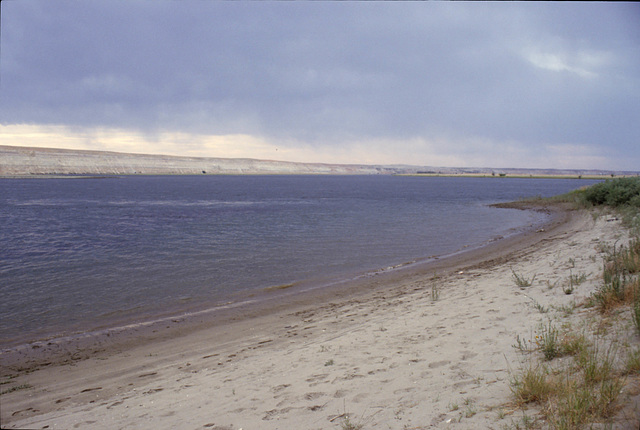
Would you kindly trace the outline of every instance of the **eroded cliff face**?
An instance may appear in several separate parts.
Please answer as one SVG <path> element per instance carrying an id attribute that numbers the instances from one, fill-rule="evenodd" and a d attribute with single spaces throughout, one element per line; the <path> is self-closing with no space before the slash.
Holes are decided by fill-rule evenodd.
<path id="1" fill-rule="evenodd" d="M 394 169 L 378 166 L 299 163 L 250 159 L 205 158 L 156 155 L 130 154 L 112 152 L 23 147 L 0 146 L 0 175 L 5 176 L 28 175 L 130 175 L 134 174 L 157 175 L 175 174 L 180 175 L 225 174 L 368 174 L 397 173 Z"/>

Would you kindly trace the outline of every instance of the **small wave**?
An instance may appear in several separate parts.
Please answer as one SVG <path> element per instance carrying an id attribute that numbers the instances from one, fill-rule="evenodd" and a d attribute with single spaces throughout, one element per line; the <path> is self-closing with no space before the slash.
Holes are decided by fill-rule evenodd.
<path id="1" fill-rule="evenodd" d="M 71 200 L 49 199 L 36 199 L 32 200 L 21 201 L 13 200 L 9 200 L 8 203 L 14 206 L 21 207 L 37 206 L 44 207 L 48 206 L 53 207 L 64 207 L 75 206 L 79 204 L 92 203 L 97 203 L 97 201 L 77 200 Z"/>
<path id="2" fill-rule="evenodd" d="M 266 292 L 282 290 L 288 289 L 293 287 L 297 284 L 293 283 L 289 283 L 287 284 L 283 284 L 279 285 L 271 286 L 264 288 L 265 293 Z"/>
<path id="3" fill-rule="evenodd" d="M 209 200 L 187 201 L 165 200 L 112 200 L 107 202 L 108 205 L 117 206 L 150 206 L 159 207 L 157 206 L 176 207 L 245 207 L 262 205 L 274 206 L 285 205 L 311 204 L 310 202 L 299 200 Z"/>

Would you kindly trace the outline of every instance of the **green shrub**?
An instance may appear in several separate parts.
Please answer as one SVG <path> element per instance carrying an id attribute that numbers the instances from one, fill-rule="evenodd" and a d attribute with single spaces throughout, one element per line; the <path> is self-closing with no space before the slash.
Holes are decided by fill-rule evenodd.
<path id="1" fill-rule="evenodd" d="M 614 207 L 618 207 L 627 205 L 631 206 L 640 207 L 640 177 L 629 177 L 627 178 L 619 178 L 605 181 L 594 185 L 586 189 L 584 193 L 584 199 L 593 205 L 606 205 Z"/>

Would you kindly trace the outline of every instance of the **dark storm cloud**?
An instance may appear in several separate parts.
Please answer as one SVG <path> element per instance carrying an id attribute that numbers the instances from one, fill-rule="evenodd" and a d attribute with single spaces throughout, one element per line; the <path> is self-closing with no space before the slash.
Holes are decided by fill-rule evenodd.
<path id="1" fill-rule="evenodd" d="M 638 153 L 637 145 L 640 129 L 636 118 L 640 96 L 640 7 L 634 4 L 544 4 L 354 3 L 143 1 L 27 1 L 3 2 L 2 55 L 2 98 L 0 116 L 2 124 L 26 123 L 129 128 L 151 134 L 164 130 L 211 134 L 248 134 L 320 145 L 367 138 L 404 139 L 418 137 L 481 138 L 535 145 L 562 144 L 611 145 L 614 151 Z"/>

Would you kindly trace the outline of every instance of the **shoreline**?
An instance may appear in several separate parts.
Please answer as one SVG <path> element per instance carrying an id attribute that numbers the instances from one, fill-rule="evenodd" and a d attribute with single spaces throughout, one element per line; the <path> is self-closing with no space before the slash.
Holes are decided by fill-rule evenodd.
<path id="1" fill-rule="evenodd" d="M 12 372 L 11 384 L 18 389 L 2 395 L 2 428 L 131 428 L 212 428 L 218 430 L 303 428 L 314 429 L 337 429 L 348 420 L 368 428 L 416 429 L 437 428 L 499 428 L 523 414 L 510 404 L 510 372 L 522 359 L 512 347 L 517 336 L 532 334 L 548 316 L 535 310 L 533 302 L 554 309 L 585 299 L 600 283 L 601 249 L 627 237 L 618 220 L 592 217 L 589 212 L 561 210 L 551 205 L 554 216 L 545 228 L 501 240 L 484 247 L 421 266 L 392 271 L 357 281 L 353 289 L 336 288 L 288 298 L 284 301 L 251 308 L 234 308 L 212 319 L 201 316 L 153 333 L 142 343 L 140 330 L 118 343 L 105 342 L 93 349 L 69 351 L 69 360 Z M 566 295 L 558 284 L 565 281 L 569 268 L 588 277 L 573 295 Z M 512 273 L 520 273 L 537 281 L 525 291 L 515 286 Z M 588 311 L 580 309 L 566 319 L 574 321 Z"/>
<path id="2" fill-rule="evenodd" d="M 229 295 L 216 300 L 208 300 L 206 305 L 196 305 L 172 304 L 164 310 L 148 311 L 137 316 L 127 311 L 117 312 L 119 314 L 130 314 L 130 316 L 104 321 L 87 330 L 68 328 L 56 332 L 42 333 L 16 340 L 12 339 L 0 345 L 0 358 L 4 357 L 4 361 L 12 363 L 29 355 L 19 354 L 30 349 L 46 348 L 56 357 L 55 348 L 67 350 L 75 346 L 86 348 L 91 346 L 92 339 L 97 339 L 95 343 L 104 344 L 104 338 L 109 337 L 112 342 L 119 336 L 126 335 L 134 329 L 145 331 L 146 326 L 156 329 L 159 325 L 175 323 L 177 319 L 182 323 L 201 317 L 205 318 L 216 313 L 225 313 L 232 308 L 253 309 L 260 308 L 268 313 L 270 308 L 281 305 L 275 303 L 282 300 L 285 306 L 290 297 L 301 298 L 319 291 L 343 290 L 339 294 L 346 292 L 355 285 L 366 281 L 371 278 L 397 271 L 400 275 L 430 268 L 436 269 L 443 264 L 447 265 L 450 260 L 475 252 L 480 252 L 495 243 L 507 240 L 517 240 L 521 236 L 531 233 L 555 222 L 548 209 L 540 205 L 535 206 L 506 203 L 488 205 L 493 207 L 544 212 L 541 218 L 530 224 L 511 229 L 510 231 L 479 243 L 466 245 L 449 253 L 416 258 L 410 261 L 354 272 L 344 272 L 330 276 L 294 282 L 290 284 L 261 287 Z M 51 363 L 51 357 L 38 353 L 44 363 Z M 2 366 L 0 366 L 0 376 L 2 376 Z"/>
<path id="3" fill-rule="evenodd" d="M 473 175 L 502 176 L 511 175 L 529 177 L 533 176 L 560 175 L 607 177 L 625 175 L 639 175 L 638 171 L 616 171 L 593 169 L 550 169 L 526 168 L 451 167 L 392 165 L 339 164 L 292 162 L 287 161 L 233 158 L 199 157 L 86 150 L 76 150 L 59 148 L 14 146 L 0 145 L 0 177 L 39 175 L 113 175 L 132 174 L 157 175 L 176 174 L 180 175 L 245 174 L 372 174 L 449 175 Z"/>
<path id="4" fill-rule="evenodd" d="M 484 259 L 485 254 L 491 254 L 495 258 L 529 245 L 530 240 L 541 239 L 541 233 L 550 234 L 570 221 L 571 211 L 558 204 L 524 204 L 515 202 L 491 205 L 497 207 L 542 212 L 546 214 L 547 219 L 535 225 L 523 226 L 511 235 L 490 239 L 483 243 L 464 247 L 447 255 L 438 255 L 359 273 L 351 276 L 326 279 L 316 285 L 312 282 L 301 288 L 292 284 L 285 288 L 269 287 L 245 293 L 236 301 L 228 301 L 214 306 L 189 308 L 183 311 L 172 310 L 153 316 L 124 320 L 115 325 L 104 325 L 92 330 L 55 334 L 23 343 L 11 344 L 0 348 L 0 378 L 16 371 L 30 371 L 42 367 L 76 361 L 76 351 L 83 350 L 83 356 L 88 357 L 109 348 L 119 349 L 133 342 L 140 343 L 152 342 L 158 338 L 172 338 L 187 330 L 201 330 L 245 318 L 250 319 L 288 310 L 292 306 L 305 306 L 317 303 L 322 303 L 335 297 L 345 300 L 382 289 L 387 285 L 411 277 L 432 275 L 439 272 L 455 271 L 461 265 L 472 265 Z"/>

